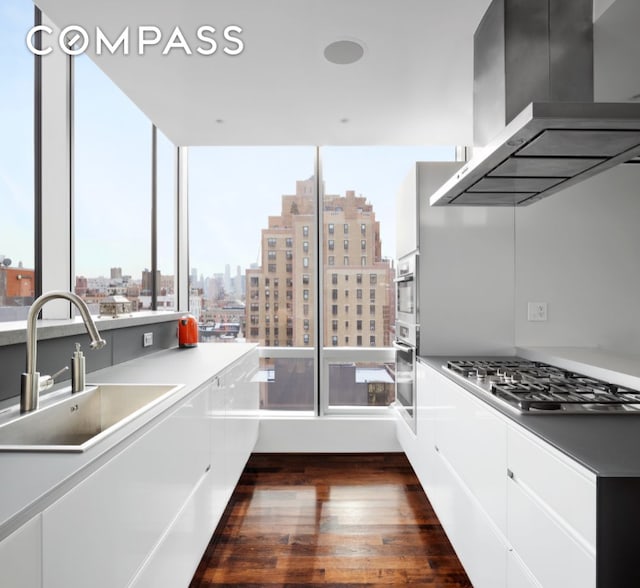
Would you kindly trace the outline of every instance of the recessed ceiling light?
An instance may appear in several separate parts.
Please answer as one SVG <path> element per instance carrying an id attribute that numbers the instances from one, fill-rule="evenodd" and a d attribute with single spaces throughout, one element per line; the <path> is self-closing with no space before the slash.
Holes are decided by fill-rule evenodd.
<path id="1" fill-rule="evenodd" d="M 224 120 L 219 118 L 214 121 L 218 124 L 223 124 L 225 121 Z"/>
<path id="2" fill-rule="evenodd" d="M 363 57 L 364 53 L 364 47 L 358 42 L 350 40 L 340 40 L 330 43 L 324 50 L 324 57 L 331 63 L 342 65 L 355 63 Z"/>
<path id="3" fill-rule="evenodd" d="M 348 118 L 341 118 L 340 121 L 341 123 L 345 124 L 349 123 L 350 119 Z"/>

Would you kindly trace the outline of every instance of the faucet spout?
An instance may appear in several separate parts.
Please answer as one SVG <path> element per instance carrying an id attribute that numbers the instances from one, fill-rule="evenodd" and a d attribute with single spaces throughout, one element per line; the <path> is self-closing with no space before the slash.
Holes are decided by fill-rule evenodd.
<path id="1" fill-rule="evenodd" d="M 92 349 L 101 349 L 107 342 L 101 337 L 84 300 L 72 292 L 62 291 L 51 291 L 38 297 L 31 306 L 28 314 L 27 327 L 26 372 L 22 374 L 21 389 L 21 413 L 29 412 L 37 409 L 39 404 L 39 393 L 42 388 L 40 375 L 36 370 L 37 340 L 37 317 L 44 304 L 50 300 L 59 298 L 68 300 L 77 307 L 90 337 Z"/>

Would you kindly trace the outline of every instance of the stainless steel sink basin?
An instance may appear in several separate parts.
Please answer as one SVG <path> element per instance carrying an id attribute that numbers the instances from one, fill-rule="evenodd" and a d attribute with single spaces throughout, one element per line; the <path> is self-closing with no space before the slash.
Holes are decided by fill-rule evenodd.
<path id="1" fill-rule="evenodd" d="M 14 414 L 2 415 L 4 422 L 0 423 L 0 451 L 36 451 L 81 452 L 123 427 L 127 423 L 164 400 L 182 387 L 181 385 L 137 384 L 99 384 L 87 386 L 85 391 L 71 395 L 70 389 L 60 392 L 50 404 L 45 404 L 38 410 L 22 415 Z"/>

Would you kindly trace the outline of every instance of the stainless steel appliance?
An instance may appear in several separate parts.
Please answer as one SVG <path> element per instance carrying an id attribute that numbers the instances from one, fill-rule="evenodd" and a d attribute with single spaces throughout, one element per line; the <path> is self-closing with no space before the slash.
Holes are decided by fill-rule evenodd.
<path id="1" fill-rule="evenodd" d="M 628 102 L 612 103 L 594 103 L 593 0 L 550 0 L 546 2 L 524 2 L 520 0 L 493 0 L 474 35 L 474 146 L 482 147 L 463 168 L 458 171 L 431 196 L 431 205 L 450 205 L 515 206 L 528 205 L 612 167 L 640 156 L 640 104 Z"/>
<path id="2" fill-rule="evenodd" d="M 417 347 L 418 341 L 418 327 L 419 321 L 418 317 L 417 268 L 417 261 L 418 255 L 414 253 L 398 260 L 395 283 L 396 283 L 396 339 Z"/>
<path id="3" fill-rule="evenodd" d="M 417 293 L 417 253 L 413 253 L 400 259 L 397 264 L 396 291 L 396 334 L 394 345 L 396 352 L 396 406 L 413 431 L 416 432 L 416 360 L 419 336 Z"/>
<path id="4" fill-rule="evenodd" d="M 397 340 L 393 342 L 396 353 L 396 401 L 395 405 L 402 416 L 414 432 L 416 431 L 416 347 Z"/>
<path id="5" fill-rule="evenodd" d="M 514 357 L 512 358 L 468 359 L 450 359 L 443 368 L 452 375 L 467 382 L 482 392 L 494 398 L 508 408 L 522 414 L 600 414 L 604 413 L 617 414 L 640 414 L 640 391 L 601 380 L 541 362 Z"/>

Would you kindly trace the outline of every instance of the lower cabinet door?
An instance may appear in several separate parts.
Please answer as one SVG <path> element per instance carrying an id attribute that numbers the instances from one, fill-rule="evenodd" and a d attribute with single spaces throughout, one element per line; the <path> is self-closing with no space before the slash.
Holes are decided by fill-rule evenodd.
<path id="1" fill-rule="evenodd" d="M 506 569 L 507 547 L 506 542 L 495 525 L 447 461 L 441 456 L 442 463 L 438 473 L 437 505 L 436 512 L 459 558 L 475 588 L 506 588 Z"/>
<path id="2" fill-rule="evenodd" d="M 194 574 L 216 526 L 219 516 L 211 499 L 210 482 L 212 478 L 210 472 L 204 475 L 187 503 L 171 526 L 171 530 L 165 535 L 153 554 L 131 584 L 130 588 L 186 587 Z"/>
<path id="3" fill-rule="evenodd" d="M 0 586 L 8 588 L 42 588 L 42 566 L 41 561 L 42 553 L 41 517 L 39 514 L 0 542 Z"/>
<path id="4" fill-rule="evenodd" d="M 511 545 L 541 585 L 545 588 L 565 588 L 569 587 L 594 588 L 596 584 L 595 554 L 590 552 L 573 537 L 569 533 L 551 512 L 540 503 L 523 487 L 514 480 L 510 480 L 508 486 L 507 499 L 508 534 Z"/>
<path id="5" fill-rule="evenodd" d="M 210 443 L 205 394 L 194 396 L 99 469 L 43 512 L 43 579 L 45 588 L 123 588 L 127 586 L 169 529 L 207 469 Z"/>
<path id="6" fill-rule="evenodd" d="M 259 392 L 258 383 L 251 381 L 258 368 L 257 352 L 248 355 L 226 371 L 221 377 L 224 381 L 225 386 L 226 408 L 225 412 L 226 456 L 228 463 L 227 480 L 230 494 L 233 490 L 254 448 L 257 440 L 259 421 Z"/>

